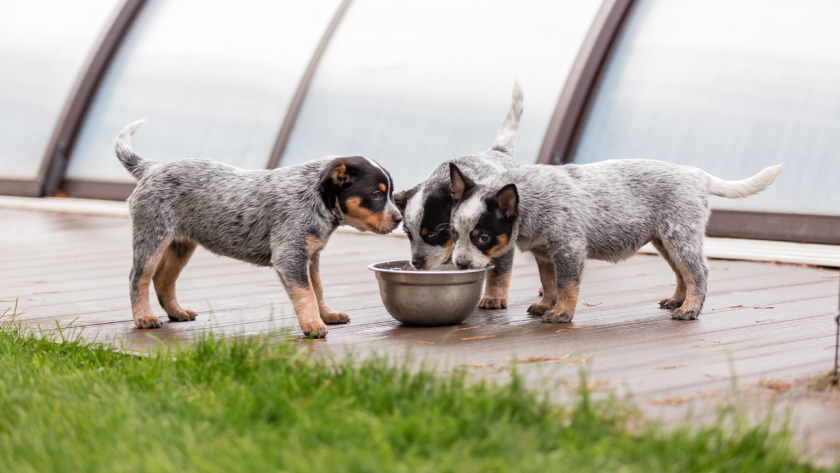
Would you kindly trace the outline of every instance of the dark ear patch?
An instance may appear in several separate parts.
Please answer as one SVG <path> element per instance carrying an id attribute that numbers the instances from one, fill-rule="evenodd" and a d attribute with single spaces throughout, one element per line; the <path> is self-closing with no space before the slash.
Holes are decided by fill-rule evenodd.
<path id="1" fill-rule="evenodd" d="M 462 174 L 459 168 L 454 163 L 450 163 L 450 193 L 453 200 L 460 200 L 464 194 L 473 188 L 475 184 L 472 180 Z"/>
<path id="2" fill-rule="evenodd" d="M 395 204 L 400 212 L 404 214 L 408 201 L 415 195 L 419 187 L 419 185 L 411 189 L 404 191 L 398 193 L 393 196 Z"/>
<path id="3" fill-rule="evenodd" d="M 519 201 L 518 194 L 515 184 L 509 184 L 501 189 L 497 194 L 495 200 L 502 215 L 506 218 L 510 218 L 517 215 L 518 199 Z"/>
<path id="4" fill-rule="evenodd" d="M 339 187 L 343 186 L 349 179 L 346 166 L 341 158 L 336 158 L 327 166 L 323 170 L 320 175 L 320 185 L 322 190 L 329 184 Z"/>

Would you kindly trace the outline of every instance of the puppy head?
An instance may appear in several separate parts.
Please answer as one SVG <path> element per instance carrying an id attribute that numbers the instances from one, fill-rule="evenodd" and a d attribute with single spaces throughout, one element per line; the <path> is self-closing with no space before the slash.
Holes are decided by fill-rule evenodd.
<path id="1" fill-rule="evenodd" d="M 376 162 L 367 158 L 358 156 L 334 158 L 322 171 L 320 177 L 320 191 L 329 208 L 337 203 L 343 214 L 343 223 L 362 231 L 369 231 L 382 234 L 391 233 L 402 219 L 394 202 L 392 181 L 389 173 Z"/>
<path id="2" fill-rule="evenodd" d="M 496 188 L 478 185 L 461 173 L 457 166 L 451 165 L 453 198 L 458 197 L 452 214 L 452 236 L 455 243 L 452 259 L 461 268 L 483 268 L 490 264 L 493 257 L 501 255 L 511 250 L 514 243 L 514 227 L 517 218 L 519 198 L 516 186 L 511 184 Z"/>
<path id="3" fill-rule="evenodd" d="M 435 269 L 450 258 L 453 248 L 453 243 L 450 231 L 450 220 L 453 204 L 448 185 L 444 184 L 437 187 L 428 188 L 419 186 L 413 189 L 399 193 L 394 197 L 400 207 L 400 201 L 404 202 L 403 206 L 404 220 L 403 227 L 411 242 L 411 259 L 412 265 L 419 269 L 430 270 Z"/>

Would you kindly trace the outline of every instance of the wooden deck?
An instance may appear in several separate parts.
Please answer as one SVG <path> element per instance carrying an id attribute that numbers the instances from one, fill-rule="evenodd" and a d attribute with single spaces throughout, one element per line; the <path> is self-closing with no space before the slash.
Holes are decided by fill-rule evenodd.
<path id="1" fill-rule="evenodd" d="M 461 364 L 504 366 L 511 358 L 571 356 L 554 364 L 528 363 L 525 372 L 533 380 L 576 383 L 579 365 L 569 361 L 589 358 L 590 379 L 603 380 L 601 387 L 630 391 L 667 417 L 670 404 L 680 404 L 679 397 L 698 397 L 701 403 L 720 403 L 732 389 L 730 375 L 736 374 L 740 386 L 771 378 L 791 383 L 827 370 L 833 364 L 834 314 L 838 298 L 838 271 L 811 267 L 737 261 L 710 260 L 709 293 L 703 315 L 698 321 L 674 321 L 656 302 L 673 291 L 674 275 L 662 258 L 641 254 L 617 265 L 595 261 L 588 264 L 581 287 L 581 298 L 573 324 L 547 324 L 526 314 L 527 307 L 538 299 L 539 277 L 531 256 L 517 254 L 508 310 L 477 311 L 460 327 L 420 328 L 403 326 L 391 318 L 382 306 L 375 277 L 366 267 L 373 262 L 408 257 L 408 241 L 402 237 L 336 233 L 321 256 L 321 271 L 327 301 L 333 308 L 346 311 L 353 321 L 348 325 L 331 326 L 327 341 L 315 342 L 320 350 L 339 355 L 351 351 L 363 356 L 374 351 L 399 359 L 407 355 L 433 362 L 442 369 Z M 169 323 L 160 307 L 154 309 L 164 320 L 163 328 L 151 331 L 133 329 L 128 295 L 128 273 L 131 259 L 130 226 L 128 219 L 0 209 L 0 301 L 0 313 L 19 299 L 18 318 L 26 325 L 83 327 L 86 337 L 121 341 L 141 350 L 174 336 L 188 341 L 204 330 L 248 335 L 285 328 L 300 336 L 293 308 L 273 272 L 198 250 L 178 282 L 179 301 L 200 314 L 195 322 Z M 800 383 L 795 398 L 800 406 L 797 412 L 816 447 L 840 446 L 840 398 L 808 393 Z M 475 373 L 495 373 L 492 366 L 475 366 Z"/>

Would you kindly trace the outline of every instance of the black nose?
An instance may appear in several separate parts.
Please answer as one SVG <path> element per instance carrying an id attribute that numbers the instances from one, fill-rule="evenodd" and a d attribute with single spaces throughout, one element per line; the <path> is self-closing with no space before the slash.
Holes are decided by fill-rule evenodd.
<path id="1" fill-rule="evenodd" d="M 395 224 L 399 224 L 403 219 L 402 219 L 401 215 L 397 214 L 393 216 L 393 219 Z"/>
<path id="2" fill-rule="evenodd" d="M 469 264 L 468 262 L 460 261 L 456 261 L 456 264 L 459 269 L 468 269 Z"/>
<path id="3" fill-rule="evenodd" d="M 424 258 L 415 258 L 413 259 L 412 260 L 412 265 L 416 268 L 422 268 L 425 262 Z"/>

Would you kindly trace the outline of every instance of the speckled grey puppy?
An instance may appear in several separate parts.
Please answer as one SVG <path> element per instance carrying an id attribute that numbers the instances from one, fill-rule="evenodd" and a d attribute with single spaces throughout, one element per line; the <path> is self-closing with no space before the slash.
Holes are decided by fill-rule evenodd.
<path id="1" fill-rule="evenodd" d="M 412 189 L 395 194 L 395 201 L 403 213 L 405 231 L 409 236 L 411 247 L 411 260 L 414 267 L 432 271 L 451 258 L 453 247 L 450 231 L 451 214 L 454 203 L 450 187 L 450 163 L 455 163 L 473 178 L 480 181 L 518 166 L 514 156 L 515 141 L 524 105 L 523 91 L 519 83 L 515 82 L 509 111 L 493 144 L 489 150 L 445 161 L 435 168 L 426 180 Z M 494 268 L 487 277 L 484 295 L 479 304 L 482 309 L 499 309 L 507 307 L 507 295 L 510 281 L 513 253 L 507 253 L 493 259 Z"/>
<path id="2" fill-rule="evenodd" d="M 574 316 L 584 262 L 588 258 L 617 262 L 632 256 L 644 243 L 651 242 L 671 266 L 677 276 L 676 293 L 660 302 L 660 307 L 674 310 L 672 318 L 685 320 L 698 318 L 705 299 L 708 270 L 703 253 L 703 238 L 710 213 L 707 195 L 740 198 L 757 193 L 769 187 L 781 171 L 782 165 L 770 166 L 751 178 L 740 181 L 724 181 L 697 168 L 650 160 L 611 160 L 587 165 L 529 166 L 510 170 L 483 183 L 475 184 L 454 165 L 452 172 L 452 186 L 464 196 L 452 212 L 456 240 L 453 259 L 461 267 L 479 268 L 490 264 L 488 244 L 482 243 L 487 238 L 507 242 L 501 252 L 513 252 L 514 244 L 521 250 L 532 252 L 537 261 L 544 290 L 543 300 L 527 309 L 531 315 L 542 315 L 546 322 L 570 322 Z"/>
<path id="3" fill-rule="evenodd" d="M 139 328 L 156 328 L 161 324 L 149 305 L 149 286 L 152 280 L 160 303 L 172 321 L 195 320 L 196 312 L 180 306 L 175 294 L 175 281 L 199 243 L 212 252 L 260 266 L 273 266 L 293 302 L 303 333 L 321 338 L 327 334 L 326 324 L 348 323 L 346 313 L 332 310 L 325 304 L 318 270 L 319 254 L 337 225 L 347 224 L 363 231 L 389 233 L 402 220 L 394 203 L 390 174 L 373 161 L 363 157 L 342 157 L 321 159 L 295 166 L 270 170 L 245 170 L 214 161 L 190 159 L 161 163 L 139 158 L 130 147 L 130 138 L 145 121 L 141 120 L 128 125 L 117 138 L 115 148 L 118 159 L 140 181 L 128 200 L 133 230 L 133 265 L 130 276 L 130 291 L 134 323 Z"/>

